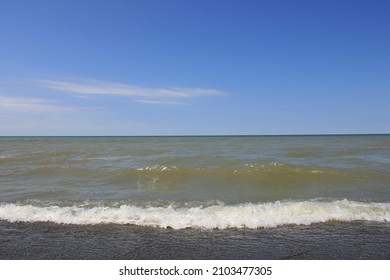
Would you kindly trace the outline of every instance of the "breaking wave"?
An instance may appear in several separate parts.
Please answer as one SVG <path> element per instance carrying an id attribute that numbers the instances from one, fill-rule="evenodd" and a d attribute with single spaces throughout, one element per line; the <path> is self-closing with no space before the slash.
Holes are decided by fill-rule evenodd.
<path id="1" fill-rule="evenodd" d="M 65 224 L 98 224 L 105 223 L 126 224 L 178 229 L 191 228 L 211 229 L 242 228 L 266 228 L 287 225 L 309 225 L 315 223 L 335 221 L 341 221 L 345 222 L 360 221 L 390 222 L 390 203 L 358 202 L 344 199 L 332 201 L 311 200 L 305 201 L 280 201 L 265 203 L 249 203 L 233 205 L 227 205 L 221 202 L 210 204 L 198 205 L 176 206 L 172 204 L 161 206 L 141 206 L 134 204 L 128 204 L 104 206 L 100 206 L 95 203 L 80 205 L 47 205 L 8 203 L 0 204 L 0 219 L 12 222 L 49 222 Z"/>

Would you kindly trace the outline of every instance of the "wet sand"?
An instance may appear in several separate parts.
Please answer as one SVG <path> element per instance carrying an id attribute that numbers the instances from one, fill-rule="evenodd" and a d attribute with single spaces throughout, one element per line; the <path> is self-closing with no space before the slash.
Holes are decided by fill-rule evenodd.
<path id="1" fill-rule="evenodd" d="M 88 225 L 69 225 L 41 222 L 30 223 L 20 222 L 15 223 L 0 221 L 0 259 L 62 259 L 89 260 L 102 259 L 112 260 L 119 259 L 168 259 L 308 259 L 390 259 L 390 224 L 361 222 L 347 223 L 323 223 L 307 226 L 288 226 L 266 229 L 247 229 L 209 230 L 187 229 L 179 230 L 112 224 Z"/>

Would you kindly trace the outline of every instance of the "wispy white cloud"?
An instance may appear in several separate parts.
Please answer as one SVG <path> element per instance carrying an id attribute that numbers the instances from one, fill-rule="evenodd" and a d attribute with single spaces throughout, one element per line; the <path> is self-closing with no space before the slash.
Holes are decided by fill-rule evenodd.
<path id="1" fill-rule="evenodd" d="M 115 95 L 133 96 L 147 98 L 187 98 L 203 96 L 220 96 L 227 95 L 227 93 L 219 90 L 204 88 L 169 87 L 165 88 L 152 88 L 142 87 L 121 83 L 116 83 L 87 79 L 71 81 L 67 81 L 43 79 L 33 79 L 31 81 L 43 87 L 62 91 L 80 94 L 92 94 Z"/>
<path id="2" fill-rule="evenodd" d="M 29 111 L 50 111 L 67 110 L 71 109 L 66 107 L 53 104 L 56 101 L 45 99 L 38 98 L 20 97 L 12 97 L 8 96 L 0 95 L 0 109 L 20 110 Z"/>
<path id="3" fill-rule="evenodd" d="M 168 100 L 135 100 L 135 102 L 149 104 L 155 104 L 160 105 L 158 104 L 175 105 L 190 105 L 190 103 L 176 101 Z"/>

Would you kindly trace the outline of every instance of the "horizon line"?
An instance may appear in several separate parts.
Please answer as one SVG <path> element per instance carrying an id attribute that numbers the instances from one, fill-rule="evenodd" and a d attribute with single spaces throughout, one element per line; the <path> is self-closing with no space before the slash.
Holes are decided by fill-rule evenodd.
<path id="1" fill-rule="evenodd" d="M 345 133 L 321 133 L 315 134 L 316 133 L 312 134 L 219 134 L 212 134 L 206 135 L 208 134 L 179 135 L 181 134 L 173 135 L 175 134 L 169 135 L 0 135 L 0 137 L 285 137 L 292 136 L 290 137 L 299 136 L 389 136 L 390 133 L 349 133 L 351 134 Z"/>

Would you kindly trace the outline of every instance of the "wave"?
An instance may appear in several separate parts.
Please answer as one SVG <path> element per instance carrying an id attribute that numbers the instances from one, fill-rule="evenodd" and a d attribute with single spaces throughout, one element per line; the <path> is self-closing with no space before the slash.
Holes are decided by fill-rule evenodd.
<path id="1" fill-rule="evenodd" d="M 341 221 L 345 222 L 360 221 L 390 222 L 390 203 L 361 202 L 345 200 L 328 201 L 314 200 L 307 201 L 281 201 L 265 203 L 249 203 L 233 205 L 226 205 L 221 202 L 196 206 L 178 207 L 174 205 L 154 206 L 143 206 L 128 204 L 117 206 L 100 206 L 95 203 L 89 204 L 68 206 L 52 205 L 45 206 L 43 205 L 6 203 L 0 204 L 0 219 L 12 222 L 51 222 L 65 224 L 98 224 L 105 223 L 126 224 L 178 229 L 191 228 L 211 229 L 242 228 L 266 228 L 287 225 L 308 225 L 316 223 L 335 221 Z"/>
<path id="2" fill-rule="evenodd" d="M 144 174 L 159 175 L 168 175 L 170 174 L 175 176 L 180 175 L 212 175 L 219 176 L 223 175 L 236 176 L 242 176 L 246 177 L 255 176 L 260 178 L 266 176 L 271 176 L 276 175 L 285 177 L 302 176 L 333 176 L 356 177 L 366 177 L 370 175 L 378 175 L 382 173 L 372 169 L 352 169 L 317 166 L 311 166 L 273 162 L 263 164 L 259 163 L 247 164 L 236 168 L 232 167 L 213 167 L 205 168 L 201 167 L 154 165 L 141 168 L 131 169 L 125 169 L 114 171 L 116 176 L 124 177 Z"/>
<path id="3" fill-rule="evenodd" d="M 273 162 L 263 163 L 253 163 L 237 166 L 212 166 L 208 167 L 164 165 L 151 165 L 142 167 L 118 168 L 109 165 L 95 166 L 76 164 L 72 162 L 57 162 L 56 164 L 50 163 L 34 166 L 29 165 L 24 169 L 16 169 L 10 173 L 17 174 L 18 178 L 30 178 L 34 177 L 50 179 L 71 178 L 76 178 L 91 181 L 101 180 L 113 184 L 153 185 L 156 188 L 174 188 L 181 187 L 190 182 L 198 181 L 208 185 L 212 185 L 216 183 L 226 183 L 239 185 L 262 186 L 294 186 L 299 185 L 304 186 L 314 183 L 336 184 L 343 183 L 376 182 L 387 185 L 390 183 L 390 176 L 386 173 L 378 170 L 367 168 L 341 168 L 313 165 L 303 165 Z"/>
<path id="4" fill-rule="evenodd" d="M 239 167 L 209 167 L 205 168 L 185 166 L 176 166 L 154 165 L 136 169 L 125 169 L 112 171 L 109 176 L 115 180 L 121 181 L 138 180 L 139 184 L 146 182 L 152 182 L 155 187 L 164 186 L 168 185 L 172 187 L 180 185 L 193 179 L 202 180 L 205 182 L 211 182 L 210 185 L 219 182 L 239 185 L 243 184 L 255 186 L 294 186 L 299 185 L 303 186 L 314 183 L 312 182 L 330 184 L 367 182 L 367 180 L 381 182 L 385 184 L 390 183 L 390 176 L 377 170 L 365 168 L 355 168 L 351 169 L 309 165 L 287 164 L 274 162 L 262 164 L 257 163 L 244 165 Z"/>

